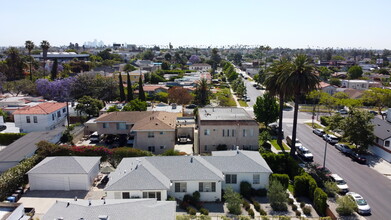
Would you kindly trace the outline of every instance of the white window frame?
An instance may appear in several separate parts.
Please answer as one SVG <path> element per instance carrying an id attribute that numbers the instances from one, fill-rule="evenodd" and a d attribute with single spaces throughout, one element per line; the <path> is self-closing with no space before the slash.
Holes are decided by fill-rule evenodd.
<path id="1" fill-rule="evenodd" d="M 253 174 L 253 184 L 260 184 L 260 174 Z"/>
<path id="2" fill-rule="evenodd" d="M 175 189 L 173 190 L 177 193 L 183 193 L 187 192 L 187 183 L 185 182 L 176 182 L 174 186 Z M 178 188 L 179 186 L 179 190 L 177 190 Z"/>

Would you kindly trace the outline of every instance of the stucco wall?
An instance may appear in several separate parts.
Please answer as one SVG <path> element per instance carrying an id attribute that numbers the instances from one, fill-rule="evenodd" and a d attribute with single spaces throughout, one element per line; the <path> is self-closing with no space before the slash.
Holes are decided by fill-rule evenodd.
<path id="1" fill-rule="evenodd" d="M 154 146 L 155 148 L 155 154 L 160 154 L 166 151 L 166 150 L 174 148 L 175 142 L 175 131 L 173 130 L 171 131 L 154 131 L 154 137 L 148 137 L 148 131 L 136 131 L 135 143 L 134 147 L 143 150 L 148 150 L 149 145 L 150 146 Z"/>
<path id="2" fill-rule="evenodd" d="M 187 181 L 187 188 L 186 192 L 175 192 L 175 183 L 178 183 L 178 180 L 177 182 L 173 182 L 173 183 L 169 190 L 168 195 L 182 200 L 184 195 L 188 194 L 192 195 L 195 191 L 199 191 L 199 181 Z M 201 197 L 200 198 L 201 201 L 212 201 L 221 200 L 221 182 L 216 182 L 216 188 L 215 192 L 200 192 Z M 201 181 L 202 182 L 213 182 L 211 181 Z"/>
<path id="3" fill-rule="evenodd" d="M 252 186 L 252 188 L 257 189 L 266 188 L 268 187 L 269 177 L 270 173 L 226 173 L 229 174 L 236 174 L 237 176 L 237 183 L 235 184 L 226 184 L 224 180 L 222 188 L 224 189 L 230 186 L 231 187 L 236 191 L 239 192 L 240 190 L 240 184 L 242 181 L 246 181 L 250 183 Z M 253 174 L 260 174 L 260 184 L 253 184 Z"/>

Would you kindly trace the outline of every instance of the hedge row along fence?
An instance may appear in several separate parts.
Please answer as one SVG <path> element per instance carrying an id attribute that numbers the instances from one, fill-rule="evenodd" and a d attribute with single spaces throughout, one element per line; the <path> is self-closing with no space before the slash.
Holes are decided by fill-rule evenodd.
<path id="1" fill-rule="evenodd" d="M 8 145 L 12 143 L 16 140 L 25 135 L 25 133 L 0 133 L 0 145 Z"/>

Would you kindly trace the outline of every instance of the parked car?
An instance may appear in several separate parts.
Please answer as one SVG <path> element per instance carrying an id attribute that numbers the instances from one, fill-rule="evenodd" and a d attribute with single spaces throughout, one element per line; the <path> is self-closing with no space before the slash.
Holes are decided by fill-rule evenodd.
<path id="1" fill-rule="evenodd" d="M 353 160 L 359 163 L 364 164 L 367 162 L 366 158 L 362 155 L 352 151 L 349 155 Z"/>
<path id="2" fill-rule="evenodd" d="M 342 152 L 342 153 L 346 154 L 350 154 L 352 150 L 351 151 L 350 147 L 345 144 L 341 144 L 337 143 L 339 144 L 335 144 L 335 148 Z"/>
<path id="3" fill-rule="evenodd" d="M 90 135 L 90 141 L 93 142 L 99 142 L 100 140 L 100 136 L 96 130 L 95 132 Z"/>
<path id="4" fill-rule="evenodd" d="M 252 101 L 251 100 L 250 97 L 245 97 L 245 101 L 248 102 Z"/>
<path id="5" fill-rule="evenodd" d="M 331 181 L 335 182 L 338 188 L 339 188 L 339 192 L 343 194 L 347 193 L 349 190 L 349 188 L 346 182 L 337 174 L 331 174 L 330 177 Z"/>
<path id="6" fill-rule="evenodd" d="M 303 160 L 308 161 L 313 161 L 313 154 L 305 147 L 301 145 L 300 145 L 296 148 L 297 152 L 297 155 L 301 157 Z"/>
<path id="7" fill-rule="evenodd" d="M 348 114 L 348 111 L 344 109 L 341 109 L 337 111 L 339 113 L 345 115 L 343 114 Z"/>
<path id="8" fill-rule="evenodd" d="M 189 104 L 191 105 L 187 105 L 185 108 L 189 109 L 193 109 L 197 107 L 198 106 L 194 104 Z"/>
<path id="9" fill-rule="evenodd" d="M 325 134 L 325 131 L 323 129 L 315 128 L 317 129 L 313 129 L 313 133 L 321 137 Z"/>
<path id="10" fill-rule="evenodd" d="M 379 113 L 377 112 L 372 110 L 368 112 L 372 114 L 374 115 L 377 115 Z"/>
<path id="11" fill-rule="evenodd" d="M 286 141 L 288 145 L 288 146 L 292 146 L 292 136 L 288 136 L 286 137 Z M 298 141 L 300 140 L 296 138 L 295 145 L 297 147 L 302 145 L 300 141 Z"/>
<path id="12" fill-rule="evenodd" d="M 371 213 L 371 209 L 367 202 L 360 194 L 353 192 L 349 192 L 345 195 L 349 196 L 350 199 L 356 203 L 357 207 L 357 212 L 362 215 L 365 214 L 369 214 Z"/>
<path id="13" fill-rule="evenodd" d="M 338 143 L 338 137 L 337 137 L 333 135 L 329 134 L 326 139 L 327 142 L 333 145 L 334 144 Z"/>

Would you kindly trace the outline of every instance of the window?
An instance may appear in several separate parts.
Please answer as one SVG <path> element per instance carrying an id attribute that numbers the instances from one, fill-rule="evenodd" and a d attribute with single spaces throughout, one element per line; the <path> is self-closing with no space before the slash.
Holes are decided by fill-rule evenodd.
<path id="1" fill-rule="evenodd" d="M 260 174 L 253 174 L 253 184 L 260 184 Z"/>
<path id="2" fill-rule="evenodd" d="M 385 145 L 384 143 L 385 147 L 389 147 L 390 145 L 390 141 L 385 141 Z"/>
<path id="3" fill-rule="evenodd" d="M 66 109 L 64 107 L 62 112 L 65 113 L 66 111 Z"/>
<path id="4" fill-rule="evenodd" d="M 210 135 L 210 129 L 205 129 L 204 131 L 204 135 Z"/>
<path id="5" fill-rule="evenodd" d="M 179 183 L 175 183 L 175 192 L 187 192 L 187 183 L 185 182 L 181 182 Z"/>
<path id="6" fill-rule="evenodd" d="M 237 182 L 237 175 L 235 174 L 228 174 L 224 175 L 226 176 L 225 180 L 227 184 L 236 184 Z"/>
<path id="7" fill-rule="evenodd" d="M 214 182 L 200 182 L 199 185 L 199 192 L 216 192 L 216 183 Z"/>
<path id="8" fill-rule="evenodd" d="M 122 198 L 125 199 L 130 199 L 130 193 L 128 192 L 123 192 L 122 194 Z"/>
<path id="9" fill-rule="evenodd" d="M 243 129 L 243 137 L 246 137 L 247 136 L 246 129 Z"/>
<path id="10" fill-rule="evenodd" d="M 207 151 L 208 149 L 207 145 L 204 146 L 204 151 Z"/>
<path id="11" fill-rule="evenodd" d="M 55 120 L 55 114 L 52 114 L 52 120 Z"/>
<path id="12" fill-rule="evenodd" d="M 154 132 L 148 132 L 148 138 L 154 138 Z"/>
<path id="13" fill-rule="evenodd" d="M 26 123 L 31 123 L 30 116 L 26 116 Z"/>
<path id="14" fill-rule="evenodd" d="M 126 123 L 122 122 L 116 124 L 117 128 L 117 130 L 125 130 L 126 128 Z"/>
<path id="15" fill-rule="evenodd" d="M 254 135 L 254 130 L 252 129 L 250 129 L 250 136 L 253 137 Z"/>
<path id="16" fill-rule="evenodd" d="M 227 129 L 227 137 L 231 136 L 230 135 L 230 131 L 231 130 Z"/>
<path id="17" fill-rule="evenodd" d="M 143 198 L 157 198 L 158 201 L 162 200 L 161 199 L 161 192 L 143 192 Z"/>
<path id="18" fill-rule="evenodd" d="M 103 128 L 108 128 L 108 123 L 103 123 Z"/>
<path id="19" fill-rule="evenodd" d="M 37 116 L 33 116 L 33 119 L 34 123 L 38 123 Z"/>
<path id="20" fill-rule="evenodd" d="M 166 147 L 164 146 L 160 146 L 160 149 L 164 149 Z"/>
<path id="21" fill-rule="evenodd" d="M 222 129 L 222 135 L 224 138 L 225 134 L 225 129 Z"/>
<path id="22" fill-rule="evenodd" d="M 163 135 L 165 133 L 161 131 L 160 134 L 161 135 Z"/>
<path id="23" fill-rule="evenodd" d="M 235 129 L 232 129 L 232 137 L 235 137 Z"/>
<path id="24" fill-rule="evenodd" d="M 57 113 L 57 117 L 61 117 L 61 112 L 59 110 Z"/>
<path id="25" fill-rule="evenodd" d="M 148 151 L 153 152 L 155 152 L 155 147 L 153 146 L 148 146 Z"/>

